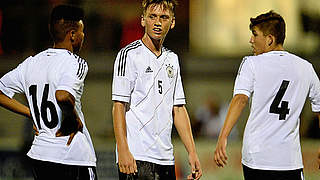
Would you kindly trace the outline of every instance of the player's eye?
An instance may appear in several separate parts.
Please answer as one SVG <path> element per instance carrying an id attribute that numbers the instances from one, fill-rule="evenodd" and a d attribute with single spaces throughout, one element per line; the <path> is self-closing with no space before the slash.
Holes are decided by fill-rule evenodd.
<path id="1" fill-rule="evenodd" d="M 150 19 L 155 19 L 156 17 L 156 15 L 152 14 L 150 15 L 149 16 Z"/>
<path id="2" fill-rule="evenodd" d="M 160 18 L 165 20 L 169 19 L 169 16 L 167 15 L 161 15 Z"/>

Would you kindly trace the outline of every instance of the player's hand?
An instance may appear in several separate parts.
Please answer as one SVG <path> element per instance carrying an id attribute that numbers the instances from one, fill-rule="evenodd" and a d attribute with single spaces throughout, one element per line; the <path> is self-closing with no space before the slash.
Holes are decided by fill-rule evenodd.
<path id="1" fill-rule="evenodd" d="M 201 167 L 200 162 L 196 153 L 192 154 L 189 154 L 189 163 L 191 167 L 191 173 L 192 174 L 188 175 L 187 179 L 190 180 L 196 180 L 200 179 L 200 178 L 202 175 L 202 171 Z"/>
<path id="2" fill-rule="evenodd" d="M 228 158 L 226 154 L 227 138 L 219 138 L 217 143 L 215 152 L 214 153 L 214 160 L 217 165 L 217 166 L 222 167 L 223 167 L 227 164 L 227 160 Z"/>
<path id="3" fill-rule="evenodd" d="M 34 124 L 33 125 L 34 134 L 37 136 L 39 135 L 39 132 Z"/>
<path id="4" fill-rule="evenodd" d="M 318 168 L 320 169 L 320 147 L 318 150 L 318 156 L 317 160 L 318 164 Z"/>
<path id="5" fill-rule="evenodd" d="M 67 142 L 68 147 L 70 145 L 74 137 L 78 131 L 83 132 L 83 125 L 80 119 L 80 118 L 77 117 L 76 119 L 72 121 L 71 119 L 65 119 L 62 121 L 60 129 L 56 132 L 56 137 L 66 136 L 70 136 Z"/>
<path id="6" fill-rule="evenodd" d="M 137 172 L 137 167 L 136 162 L 133 156 L 129 150 L 118 150 L 118 163 L 119 169 L 121 173 L 129 174 L 133 174 L 135 175 L 138 171 Z"/>

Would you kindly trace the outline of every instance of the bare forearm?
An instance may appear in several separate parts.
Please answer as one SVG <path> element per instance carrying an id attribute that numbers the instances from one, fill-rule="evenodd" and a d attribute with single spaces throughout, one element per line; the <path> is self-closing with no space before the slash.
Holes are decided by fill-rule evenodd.
<path id="1" fill-rule="evenodd" d="M 183 106 L 175 106 L 174 109 L 174 124 L 183 143 L 185 147 L 189 154 L 196 153 L 195 145 L 191 129 L 190 121 L 186 108 Z"/>
<path id="2" fill-rule="evenodd" d="M 62 112 L 64 117 L 67 118 L 76 118 L 77 116 L 77 114 L 75 110 L 75 99 L 69 92 L 62 90 L 57 90 L 55 95 L 56 97 L 57 102 Z"/>
<path id="3" fill-rule="evenodd" d="M 220 136 L 218 137 L 226 138 L 228 137 L 232 129 L 238 120 L 243 110 L 247 103 L 248 99 L 249 98 L 245 95 L 239 94 L 240 95 L 236 95 L 232 100 L 230 104 L 224 125 L 220 133 Z"/>
<path id="4" fill-rule="evenodd" d="M 83 126 L 81 121 L 75 108 L 75 99 L 73 96 L 73 95 L 66 91 L 62 90 L 57 90 L 55 94 L 57 102 L 62 112 L 62 119 L 61 126 L 59 130 L 62 134 L 63 135 L 72 135 L 70 134 L 75 133 L 78 131 L 82 131 Z"/>
<path id="5" fill-rule="evenodd" d="M 320 129 L 320 112 L 317 112 L 316 115 L 317 115 L 319 124 L 318 123 Z"/>
<path id="6" fill-rule="evenodd" d="M 26 106 L 22 104 L 16 100 L 15 99 L 11 99 L 5 95 L 0 91 L 0 106 L 1 106 L 15 113 L 22 115 L 26 117 L 31 118 L 30 109 Z"/>
<path id="7" fill-rule="evenodd" d="M 113 117 L 113 121 L 114 131 L 116 142 L 118 147 L 118 151 L 121 150 L 127 150 L 129 149 L 128 146 L 126 133 L 126 129 L 125 112 L 125 103 L 119 102 L 114 102 L 112 113 Z"/>

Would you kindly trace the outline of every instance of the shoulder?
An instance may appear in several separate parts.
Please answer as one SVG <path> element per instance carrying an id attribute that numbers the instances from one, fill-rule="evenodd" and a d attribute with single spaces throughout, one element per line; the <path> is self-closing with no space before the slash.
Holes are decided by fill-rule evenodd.
<path id="1" fill-rule="evenodd" d="M 173 57 L 178 58 L 178 55 L 171 50 L 165 47 L 163 47 L 163 51 L 169 55 L 169 56 Z"/>
<path id="2" fill-rule="evenodd" d="M 123 58 L 121 59 L 128 57 L 128 55 L 132 55 L 141 53 L 142 49 L 141 46 L 142 48 L 142 42 L 139 40 L 137 40 L 129 44 L 120 50 L 118 54 L 120 57 L 118 58 Z"/>
<path id="3" fill-rule="evenodd" d="M 87 68 L 88 66 L 87 61 L 79 56 L 79 55 L 72 53 L 70 51 L 66 51 L 68 52 L 61 55 L 61 57 L 62 55 L 64 60 L 65 58 L 65 62 L 63 63 L 69 64 L 67 65 L 71 66 L 75 68 L 79 68 L 81 67 L 83 68 Z"/>
<path id="4" fill-rule="evenodd" d="M 260 59 L 255 57 L 258 57 L 256 56 L 244 56 L 240 64 L 240 70 L 241 68 L 244 64 L 251 64 L 251 62 L 255 59 Z"/>
<path id="5" fill-rule="evenodd" d="M 163 53 L 166 53 L 169 59 L 171 59 L 177 62 L 178 63 L 179 63 L 179 59 L 178 55 L 169 49 L 165 47 L 163 47 Z"/>
<path id="6" fill-rule="evenodd" d="M 288 52 L 288 55 L 295 59 L 297 61 L 301 63 L 305 64 L 309 66 L 312 66 L 312 64 L 307 60 L 294 54 Z"/>
<path id="7" fill-rule="evenodd" d="M 61 59 L 63 59 L 62 66 L 63 64 L 61 71 L 65 71 L 69 72 L 74 75 L 81 79 L 87 74 L 88 70 L 88 65 L 86 60 L 80 57 L 80 56 L 69 51 L 65 51 L 65 53 L 62 53 L 59 55 Z"/>

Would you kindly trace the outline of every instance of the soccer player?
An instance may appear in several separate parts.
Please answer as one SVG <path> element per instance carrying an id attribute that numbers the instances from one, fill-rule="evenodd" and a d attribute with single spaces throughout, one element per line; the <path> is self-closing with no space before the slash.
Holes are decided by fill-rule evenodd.
<path id="1" fill-rule="evenodd" d="M 242 160 L 244 176 L 246 180 L 251 180 L 255 179 L 264 180 L 283 180 L 299 180 L 303 179 L 303 167 L 299 134 L 300 114 L 307 97 L 310 99 L 313 112 L 320 112 L 320 83 L 312 65 L 307 61 L 299 57 L 284 50 L 283 44 L 285 37 L 285 21 L 280 15 L 270 10 L 269 12 L 250 19 L 251 22 L 250 27 L 252 34 L 250 41 L 254 56 L 249 56 L 244 58 L 240 66 L 236 79 L 234 89 L 234 96 L 231 101 L 226 119 L 222 130 L 221 130 L 214 155 L 215 162 L 219 166 L 224 167 L 227 162 L 226 148 L 228 135 L 238 119 L 249 99 L 251 96 L 251 109 L 244 133 L 242 153 Z"/>
<path id="2" fill-rule="evenodd" d="M 66 5 L 59 5 L 54 8 L 51 14 L 50 26 L 49 30 L 52 36 L 54 43 L 53 47 L 25 60 L 17 67 L 3 76 L 0 80 L 0 105 L 12 111 L 33 119 L 33 122 L 36 127 L 38 135 L 34 137 L 34 141 L 27 155 L 30 159 L 35 180 L 59 179 L 78 180 L 90 180 L 97 179 L 95 167 L 96 165 L 96 158 L 92 142 L 88 131 L 85 125 L 84 117 L 82 112 L 80 99 L 83 92 L 84 82 L 88 70 L 88 66 L 85 60 L 76 55 L 80 50 L 84 39 L 83 10 L 77 7 Z M 29 108 L 20 103 L 12 98 L 15 93 L 24 93 L 28 101 Z"/>
<path id="3" fill-rule="evenodd" d="M 113 112 L 113 117 L 114 129 L 117 146 L 116 154 L 119 171 L 119 179 L 131 178 L 136 179 L 176 179 L 173 152 L 173 146 L 171 142 L 172 125 L 174 124 L 182 140 L 189 155 L 189 162 L 191 166 L 191 173 L 188 178 L 200 179 L 202 173 L 191 130 L 190 123 L 187 111 L 185 107 L 185 98 L 181 80 L 179 62 L 176 54 L 162 46 L 166 35 L 170 29 L 174 28 L 175 24 L 174 10 L 177 4 L 176 0 L 142 0 L 143 13 L 141 17 L 141 25 L 145 28 L 145 33 L 141 40 L 135 41 L 128 45 L 119 52 L 114 63 L 114 71 L 112 88 Z"/>

